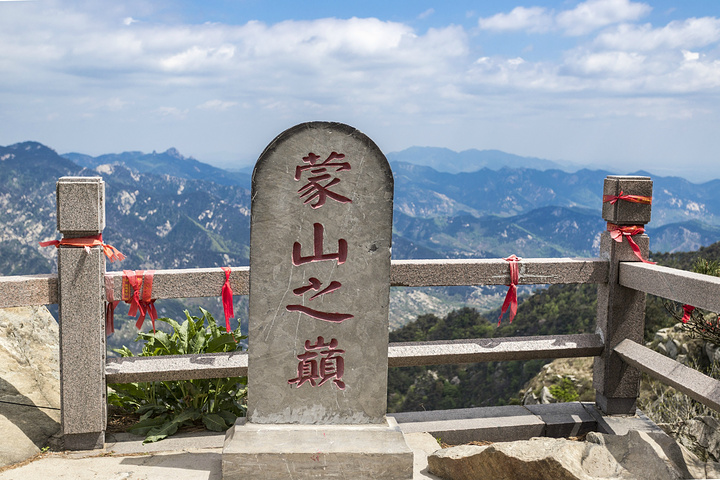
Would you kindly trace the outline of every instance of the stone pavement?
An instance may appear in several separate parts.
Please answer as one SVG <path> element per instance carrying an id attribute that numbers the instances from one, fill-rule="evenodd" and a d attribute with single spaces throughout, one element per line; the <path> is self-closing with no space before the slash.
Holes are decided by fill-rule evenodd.
<path id="1" fill-rule="evenodd" d="M 221 480 L 222 446 L 225 437 L 225 433 L 193 432 L 174 436 L 154 444 L 142 445 L 141 437 L 125 434 L 108 435 L 106 446 L 103 450 L 57 453 L 50 453 L 23 466 L 0 471 L 0 480 L 45 480 L 50 478 L 62 480 L 203 480 Z M 407 442 L 415 454 L 414 479 L 439 479 L 427 471 L 427 456 L 439 448 L 436 440 L 428 433 L 413 433 L 406 435 Z"/>

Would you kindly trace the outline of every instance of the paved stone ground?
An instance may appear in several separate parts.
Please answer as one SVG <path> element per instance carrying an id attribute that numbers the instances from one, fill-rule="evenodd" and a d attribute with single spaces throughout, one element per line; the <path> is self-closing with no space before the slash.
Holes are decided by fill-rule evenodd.
<path id="1" fill-rule="evenodd" d="M 140 438 L 125 433 L 108 437 L 105 450 L 67 453 L 48 453 L 26 464 L 0 472 L 0 480 L 45 480 L 49 478 L 61 480 L 202 480 L 221 480 L 221 474 L 223 434 L 215 434 L 203 432 L 173 436 L 155 444 L 143 445 Z M 424 433 L 406 434 L 407 443 L 415 452 L 414 480 L 425 479 L 436 480 L 440 478 L 427 472 L 427 456 L 439 448 L 437 442 L 431 435 Z"/>

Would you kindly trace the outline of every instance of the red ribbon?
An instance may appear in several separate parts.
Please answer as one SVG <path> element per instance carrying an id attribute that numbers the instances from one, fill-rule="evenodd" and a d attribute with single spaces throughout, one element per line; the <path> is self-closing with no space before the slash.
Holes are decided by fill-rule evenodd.
<path id="1" fill-rule="evenodd" d="M 510 308 L 509 322 L 511 323 L 517 313 L 518 304 L 517 301 L 517 285 L 519 281 L 519 262 L 521 258 L 514 255 L 504 259 L 509 262 L 511 283 L 508 286 L 509 288 L 504 301 L 498 321 L 498 325 L 500 325 L 501 320 L 506 311 Z"/>
<path id="2" fill-rule="evenodd" d="M 97 246 L 102 246 L 104 254 L 107 256 L 111 263 L 116 260 L 121 261 L 125 259 L 125 256 L 114 247 L 110 245 L 103 243 L 102 238 L 102 233 L 95 236 L 81 237 L 48 241 L 39 243 L 40 247 L 54 246 L 58 249 L 60 245 L 76 247 L 84 247 L 88 252 L 90 247 Z"/>
<path id="3" fill-rule="evenodd" d="M 221 291 L 221 295 L 224 312 L 226 323 L 226 328 L 227 332 L 231 332 L 230 322 L 230 318 L 234 318 L 233 303 L 233 292 L 231 287 L 230 280 L 231 269 L 228 267 L 221 267 L 225 274 L 225 282 L 223 286 Z"/>
<path id="4" fill-rule="evenodd" d="M 136 326 L 139 330 L 141 328 L 145 317 L 145 313 L 141 299 L 142 277 L 144 272 L 141 270 L 137 271 L 127 270 L 123 270 L 123 287 L 122 298 L 125 302 L 130 304 L 128 315 L 133 317 L 137 315 L 138 319 Z"/>
<path id="5" fill-rule="evenodd" d="M 619 200 L 623 200 L 634 203 L 645 204 L 652 204 L 652 197 L 648 196 L 634 195 L 625 195 L 622 190 L 619 195 L 603 195 L 603 202 L 605 203 L 610 202 L 608 203 L 615 204 Z"/>
<path id="6" fill-rule="evenodd" d="M 657 262 L 651 262 L 642 258 L 642 255 L 639 247 L 632 238 L 632 236 L 644 233 L 645 231 L 643 227 L 636 225 L 624 226 L 620 226 L 607 222 L 607 229 L 610 233 L 612 239 L 621 244 L 623 238 L 626 238 L 632 250 L 639 260 L 645 263 L 654 264 Z"/>
<path id="7" fill-rule="evenodd" d="M 152 299 L 152 290 L 154 271 L 152 270 L 144 271 L 142 285 L 142 298 L 140 303 L 150 318 L 152 323 L 154 334 L 155 332 L 155 321 L 158 317 L 157 311 L 155 305 L 155 299 Z M 144 313 L 138 320 L 141 327 L 144 320 Z"/>
<path id="8" fill-rule="evenodd" d="M 119 300 L 114 300 L 113 278 L 106 274 L 105 279 L 106 300 L 107 300 L 105 321 L 106 337 L 114 333 L 114 311 L 117 306 L 120 302 Z"/>
<path id="9" fill-rule="evenodd" d="M 690 305 L 684 304 L 683 307 L 684 314 L 681 320 L 683 324 L 684 323 L 687 323 L 690 319 L 692 313 L 695 309 L 696 307 Z"/>

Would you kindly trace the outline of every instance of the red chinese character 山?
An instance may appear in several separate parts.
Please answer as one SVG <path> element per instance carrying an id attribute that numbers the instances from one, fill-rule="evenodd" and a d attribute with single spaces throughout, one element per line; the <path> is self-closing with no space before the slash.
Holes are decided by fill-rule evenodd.
<path id="1" fill-rule="evenodd" d="M 352 203 L 351 199 L 330 190 L 342 180 L 328 173 L 328 169 L 334 168 L 335 172 L 351 170 L 351 165 L 347 162 L 338 162 L 334 160 L 343 160 L 346 156 L 333 151 L 324 161 L 317 163 L 321 157 L 313 153 L 309 153 L 302 161 L 308 165 L 296 166 L 295 181 L 300 181 L 304 172 L 309 170 L 310 176 L 307 183 L 298 190 L 301 198 L 304 198 L 304 204 L 308 204 L 314 201 L 311 206 L 314 210 L 323 206 L 328 198 L 336 201 L 340 203 Z M 330 180 L 323 184 L 326 180 Z"/>
<path id="2" fill-rule="evenodd" d="M 319 223 L 314 223 L 314 230 L 313 254 L 308 256 L 302 256 L 302 245 L 298 242 L 294 242 L 292 254 L 292 263 L 296 266 L 314 262 L 337 260 L 338 265 L 345 263 L 347 256 L 347 241 L 343 239 L 338 240 L 338 251 L 334 253 L 324 253 L 324 227 Z M 300 312 L 313 318 L 333 323 L 340 323 L 348 319 L 353 318 L 353 314 L 320 311 L 301 304 L 286 305 L 286 311 Z M 293 293 L 297 296 L 301 296 L 311 290 L 318 292 L 309 299 L 311 301 L 321 296 L 335 291 L 343 286 L 339 281 L 333 281 L 325 288 L 321 290 L 322 282 L 316 278 L 311 277 L 308 285 L 294 289 Z"/>
<path id="3" fill-rule="evenodd" d="M 337 339 L 331 339 L 330 343 L 325 343 L 323 336 L 318 336 L 315 344 L 312 344 L 310 340 L 305 341 L 305 352 L 296 356 L 299 361 L 297 368 L 297 377 L 292 379 L 288 380 L 288 384 L 295 384 L 297 388 L 308 382 L 313 387 L 321 386 L 330 380 L 341 390 L 345 390 L 345 383 L 341 380 L 344 373 L 344 359 L 341 355 L 346 351 L 337 348 L 338 344 Z"/>

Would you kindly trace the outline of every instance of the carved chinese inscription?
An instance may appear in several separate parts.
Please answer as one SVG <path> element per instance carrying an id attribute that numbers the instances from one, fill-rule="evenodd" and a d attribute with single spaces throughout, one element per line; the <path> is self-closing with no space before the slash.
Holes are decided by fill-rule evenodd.
<path id="1" fill-rule="evenodd" d="M 283 133 L 270 144 L 258 161 L 253 177 L 250 265 L 250 311 L 248 377 L 248 419 L 256 423 L 353 424 L 384 422 L 387 376 L 387 322 L 392 212 L 392 174 L 385 158 L 374 143 L 361 133 L 345 125 L 321 122 L 314 122 L 297 126 Z"/>

